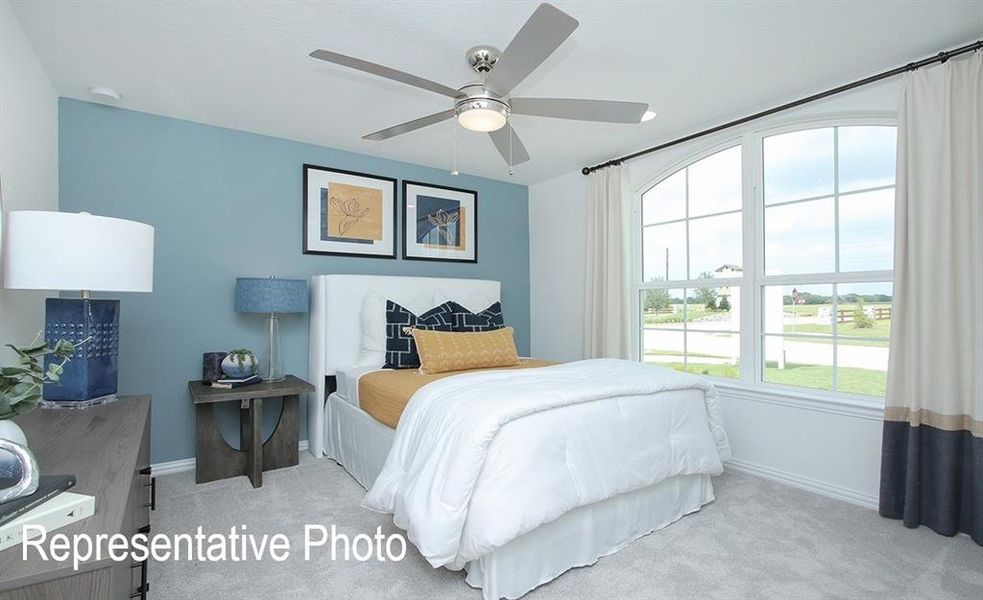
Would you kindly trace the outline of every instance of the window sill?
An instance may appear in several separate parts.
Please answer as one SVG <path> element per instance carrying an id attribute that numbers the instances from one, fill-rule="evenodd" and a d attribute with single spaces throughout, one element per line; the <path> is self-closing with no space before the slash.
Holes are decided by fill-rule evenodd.
<path id="1" fill-rule="evenodd" d="M 722 396 L 795 408 L 879 421 L 883 421 L 884 401 L 876 399 L 868 399 L 863 397 L 825 392 L 820 390 L 803 390 L 776 385 L 762 384 L 752 385 L 715 377 L 710 377 Z"/>

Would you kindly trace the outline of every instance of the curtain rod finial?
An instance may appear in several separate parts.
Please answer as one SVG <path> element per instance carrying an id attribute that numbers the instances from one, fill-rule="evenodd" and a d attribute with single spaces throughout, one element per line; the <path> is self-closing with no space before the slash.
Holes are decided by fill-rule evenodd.
<path id="1" fill-rule="evenodd" d="M 586 176 L 590 174 L 591 170 L 589 167 L 583 167 L 581 173 Z"/>

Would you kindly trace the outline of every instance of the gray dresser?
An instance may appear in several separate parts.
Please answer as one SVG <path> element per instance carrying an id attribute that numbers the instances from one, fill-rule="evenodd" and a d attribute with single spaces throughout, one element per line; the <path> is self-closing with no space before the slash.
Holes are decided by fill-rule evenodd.
<path id="1" fill-rule="evenodd" d="M 29 445 L 37 457 L 42 473 L 53 474 L 74 474 L 78 481 L 72 491 L 96 496 L 96 511 L 93 516 L 53 532 L 72 536 L 77 534 L 120 533 L 129 536 L 141 531 L 149 533 L 149 513 L 155 501 L 155 486 L 150 473 L 150 396 L 124 396 L 115 402 L 82 410 L 37 410 L 16 421 L 26 433 Z M 33 550 L 28 561 L 22 561 L 20 545 L 0 552 L 0 600 L 121 599 L 147 598 L 147 563 L 116 562 L 109 560 L 84 562 L 75 572 L 71 563 L 46 562 L 38 559 Z"/>

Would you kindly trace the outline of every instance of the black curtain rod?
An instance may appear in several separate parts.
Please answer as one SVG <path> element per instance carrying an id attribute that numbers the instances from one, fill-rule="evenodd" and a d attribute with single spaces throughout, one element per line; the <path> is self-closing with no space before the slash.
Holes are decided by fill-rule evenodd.
<path id="1" fill-rule="evenodd" d="M 583 176 L 595 171 L 627 161 L 661 150 L 764 117 L 863 86 L 935 63 L 944 63 L 950 58 L 983 48 L 983 40 L 977 41 L 955 49 L 941 52 L 933 57 L 927 58 L 898 67 L 791 102 L 732 121 L 618 158 L 582 169 Z"/>

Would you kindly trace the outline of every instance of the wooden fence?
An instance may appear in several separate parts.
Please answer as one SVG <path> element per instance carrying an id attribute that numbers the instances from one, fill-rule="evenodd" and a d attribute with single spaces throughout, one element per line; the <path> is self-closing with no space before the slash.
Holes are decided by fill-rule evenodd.
<path id="1" fill-rule="evenodd" d="M 875 307 L 866 307 L 865 312 L 875 320 L 887 320 L 891 319 L 891 306 L 877 306 Z M 854 308 L 837 308 L 837 323 L 853 322 Z"/>

